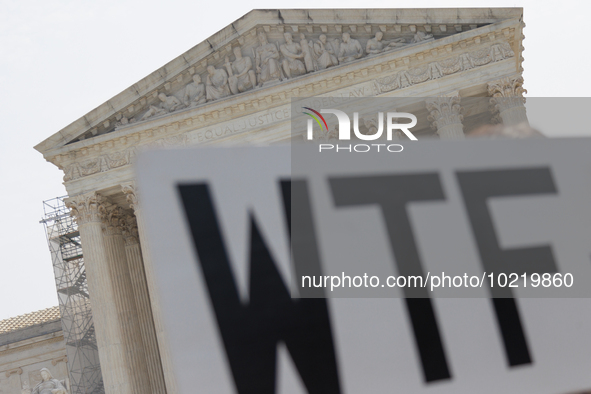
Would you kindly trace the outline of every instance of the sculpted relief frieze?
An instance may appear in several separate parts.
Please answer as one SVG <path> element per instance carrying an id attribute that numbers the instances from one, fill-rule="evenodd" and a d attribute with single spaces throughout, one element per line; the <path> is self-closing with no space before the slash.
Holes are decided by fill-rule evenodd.
<path id="1" fill-rule="evenodd" d="M 101 155 L 95 158 L 73 163 L 64 167 L 64 180 L 65 182 L 74 180 L 91 175 L 107 171 L 132 164 L 136 156 L 137 147 L 132 147 L 122 151 Z M 168 147 L 185 145 L 187 141 L 187 135 L 176 136 L 158 139 L 143 146 L 148 147 Z"/>
<path id="2" fill-rule="evenodd" d="M 379 31 L 363 45 L 358 39 L 352 38 L 350 33 L 345 32 L 337 37 L 327 38 L 327 34 L 319 34 L 317 38 L 307 38 L 303 32 L 295 36 L 289 32 L 283 32 L 283 39 L 270 43 L 264 29 L 259 29 L 257 33 L 258 42 L 252 49 L 252 56 L 246 55 L 242 46 L 232 46 L 233 61 L 227 55 L 222 66 L 218 68 L 211 64 L 206 66 L 205 85 L 201 84 L 202 76 L 195 74 L 192 81 L 177 92 L 177 97 L 159 93 L 158 97 L 161 103 L 149 107 L 139 120 L 142 121 L 189 107 L 196 106 L 293 78 L 341 64 L 348 63 L 366 56 L 374 55 L 395 49 L 433 39 L 433 35 L 418 31 L 411 38 L 397 37 L 389 41 L 383 40 L 384 33 Z M 137 118 L 127 119 L 120 126 L 135 122 Z"/>
<path id="3" fill-rule="evenodd" d="M 132 125 L 139 122 L 151 120 L 175 112 L 204 105 L 208 103 L 266 87 L 345 64 L 441 38 L 479 27 L 475 25 L 458 25 L 453 29 L 445 29 L 428 25 L 368 25 L 359 26 L 342 26 L 338 25 L 318 26 L 266 26 L 255 28 L 214 52 L 164 84 L 114 115 L 114 119 L 109 119 L 87 131 L 80 139 L 90 138 Z M 504 32 L 506 39 L 514 32 L 514 28 Z M 439 70 L 432 69 L 436 76 Z"/>
<path id="4" fill-rule="evenodd" d="M 430 80 L 436 79 L 462 71 L 464 71 L 491 63 L 514 57 L 514 53 L 508 43 L 502 43 L 493 45 L 489 47 L 466 53 L 438 61 L 429 63 L 420 67 L 408 69 L 386 77 L 376 79 L 375 84 L 378 93 L 383 93 L 407 87 Z"/>

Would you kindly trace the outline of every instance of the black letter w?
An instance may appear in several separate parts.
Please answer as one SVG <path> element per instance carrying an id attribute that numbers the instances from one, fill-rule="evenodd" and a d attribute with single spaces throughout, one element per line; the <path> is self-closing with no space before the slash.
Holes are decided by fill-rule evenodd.
<path id="1" fill-rule="evenodd" d="M 178 187 L 204 278 L 206 282 L 238 394 L 274 394 L 276 386 L 276 349 L 278 341 L 283 341 L 288 349 L 305 386 L 310 394 L 340 394 L 336 360 L 326 301 L 320 298 L 292 299 L 263 240 L 254 218 L 250 217 L 250 303 L 245 304 L 241 302 L 220 229 L 208 184 L 183 184 Z M 285 212 L 289 223 L 291 215 L 290 182 L 282 182 Z"/>

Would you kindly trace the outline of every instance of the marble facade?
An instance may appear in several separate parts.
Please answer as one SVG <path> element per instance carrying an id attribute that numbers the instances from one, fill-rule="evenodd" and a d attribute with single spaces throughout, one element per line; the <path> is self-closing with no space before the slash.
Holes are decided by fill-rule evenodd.
<path id="1" fill-rule="evenodd" d="M 141 192 L 134 187 L 133 164 L 138 151 L 144 148 L 220 144 L 261 144 L 290 143 L 290 99 L 303 97 L 433 97 L 422 104 L 431 128 L 423 133 L 423 137 L 464 138 L 471 130 L 462 113 L 462 97 L 491 97 L 490 118 L 507 125 L 526 121 L 522 72 L 523 10 L 519 8 L 482 8 L 478 9 L 426 9 L 254 10 L 34 147 L 64 172 L 64 183 L 70 197 L 68 203 L 77 219 L 80 231 L 106 393 L 178 393 L 169 356 L 141 210 Z"/>
<path id="2" fill-rule="evenodd" d="M 65 389 L 67 394 L 69 385 L 66 350 L 58 306 L 44 310 L 0 321 L 0 394 L 34 394 L 35 389 L 44 381 L 43 370 L 46 369 L 55 381 L 47 382 L 48 387 Z"/>

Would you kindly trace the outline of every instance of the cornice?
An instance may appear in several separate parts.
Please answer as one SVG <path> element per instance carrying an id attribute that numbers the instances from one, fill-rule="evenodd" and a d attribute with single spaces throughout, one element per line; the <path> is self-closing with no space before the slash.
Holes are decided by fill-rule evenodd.
<path id="1" fill-rule="evenodd" d="M 21 352 L 32 349 L 38 347 L 44 347 L 54 343 L 63 342 L 64 340 L 63 334 L 60 334 L 60 336 L 48 338 L 24 345 L 21 346 L 11 347 L 6 346 L 4 350 L 0 350 L 0 355 L 4 357 L 16 353 Z M 44 353 L 50 353 L 55 352 L 55 350 L 49 350 Z"/>

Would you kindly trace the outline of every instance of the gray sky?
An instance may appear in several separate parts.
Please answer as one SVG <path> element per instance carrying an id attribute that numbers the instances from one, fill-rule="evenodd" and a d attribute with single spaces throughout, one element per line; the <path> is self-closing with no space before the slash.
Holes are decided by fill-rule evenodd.
<path id="1" fill-rule="evenodd" d="M 0 0 L 0 86 L 7 88 L 0 98 L 0 206 L 4 212 L 0 220 L 0 248 L 4 251 L 0 257 L 0 319 L 58 305 L 51 262 L 43 227 L 38 223 L 43 214 L 42 201 L 65 194 L 61 172 L 33 149 L 35 145 L 254 8 L 282 8 L 287 6 L 301 8 L 358 8 L 361 2 L 346 0 L 301 0 L 297 2 L 265 1 L 201 1 L 105 0 L 100 2 L 59 0 Z M 591 56 L 584 43 L 588 40 L 587 23 L 588 4 L 582 1 L 442 1 L 415 0 L 407 4 L 413 7 L 524 7 L 525 32 L 524 77 L 529 97 L 588 97 L 591 85 L 588 73 Z M 401 3 L 370 0 L 362 3 L 368 8 L 390 8 Z"/>

